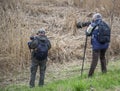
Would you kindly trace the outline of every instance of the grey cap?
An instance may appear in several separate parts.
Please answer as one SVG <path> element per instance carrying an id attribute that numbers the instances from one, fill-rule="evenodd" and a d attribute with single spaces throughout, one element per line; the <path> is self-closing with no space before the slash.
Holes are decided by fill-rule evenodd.
<path id="1" fill-rule="evenodd" d="M 99 13 L 95 13 L 97 14 L 94 14 L 92 18 L 93 20 L 97 20 L 101 19 L 102 21 L 102 15 Z"/>
<path id="2" fill-rule="evenodd" d="M 43 28 L 39 30 L 38 31 L 37 33 L 45 34 L 45 29 Z"/>

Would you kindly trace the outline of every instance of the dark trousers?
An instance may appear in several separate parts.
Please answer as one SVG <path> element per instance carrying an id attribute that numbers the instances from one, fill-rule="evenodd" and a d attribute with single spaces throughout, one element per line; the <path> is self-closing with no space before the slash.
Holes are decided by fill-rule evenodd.
<path id="1" fill-rule="evenodd" d="M 92 61 L 91 65 L 88 76 L 90 76 L 88 77 L 92 76 L 96 67 L 98 62 L 98 58 L 100 57 L 101 69 L 101 70 L 103 73 L 107 72 L 106 63 L 105 55 L 106 51 L 106 49 L 102 49 L 100 50 L 93 50 L 92 53 Z"/>
<path id="2" fill-rule="evenodd" d="M 45 85 L 44 84 L 44 80 L 45 76 L 46 65 L 47 59 L 42 61 L 37 60 L 34 58 L 32 58 L 32 61 L 30 70 L 31 72 L 30 81 L 29 85 L 30 83 L 30 87 L 34 87 L 35 85 L 35 83 L 36 73 L 39 66 L 39 70 L 40 76 L 38 85 L 41 86 Z"/>

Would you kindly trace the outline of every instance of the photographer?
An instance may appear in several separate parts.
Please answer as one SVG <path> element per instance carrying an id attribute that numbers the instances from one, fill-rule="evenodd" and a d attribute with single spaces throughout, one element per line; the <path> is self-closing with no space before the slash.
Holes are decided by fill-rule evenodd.
<path id="1" fill-rule="evenodd" d="M 94 71 L 97 65 L 98 61 L 98 57 L 100 57 L 101 67 L 102 72 L 105 73 L 107 72 L 106 64 L 106 60 L 105 55 L 107 48 L 108 50 L 110 39 L 110 28 L 102 19 L 102 15 L 99 13 L 95 13 L 97 14 L 94 14 L 92 18 L 92 22 L 88 22 L 80 23 L 82 22 L 77 23 L 77 28 L 82 28 L 88 26 L 87 31 L 86 29 L 86 34 L 87 36 L 91 36 L 92 52 L 92 61 L 88 76 L 89 77 L 91 77 L 94 73 Z"/>
<path id="2" fill-rule="evenodd" d="M 47 58 L 48 54 L 48 50 L 51 48 L 51 44 L 46 35 L 45 36 L 45 31 L 44 29 L 40 29 L 37 34 L 36 36 L 31 36 L 30 39 L 32 41 L 28 42 L 29 49 L 31 50 L 32 48 L 31 57 L 31 66 L 30 70 L 31 72 L 30 81 L 29 85 L 30 83 L 30 88 L 34 87 L 35 85 L 35 81 L 36 73 L 39 65 L 40 75 L 39 81 L 38 85 L 41 86 L 45 85 L 44 84 L 44 80 L 46 67 Z"/>

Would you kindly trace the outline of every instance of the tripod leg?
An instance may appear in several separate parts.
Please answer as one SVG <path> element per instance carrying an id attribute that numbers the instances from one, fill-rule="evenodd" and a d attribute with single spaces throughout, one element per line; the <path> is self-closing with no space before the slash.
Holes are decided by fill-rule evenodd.
<path id="1" fill-rule="evenodd" d="M 85 44 L 84 45 L 84 50 L 83 59 L 81 71 L 81 78 L 82 76 L 83 70 L 85 58 L 86 49 L 87 45 L 87 38 L 88 38 L 86 34 Z"/>

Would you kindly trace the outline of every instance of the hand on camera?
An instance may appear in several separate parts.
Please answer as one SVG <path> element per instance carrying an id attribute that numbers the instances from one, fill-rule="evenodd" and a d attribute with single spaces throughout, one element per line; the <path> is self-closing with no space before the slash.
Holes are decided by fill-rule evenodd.
<path id="1" fill-rule="evenodd" d="M 34 40 L 34 36 L 32 36 L 31 35 L 30 40 Z"/>

